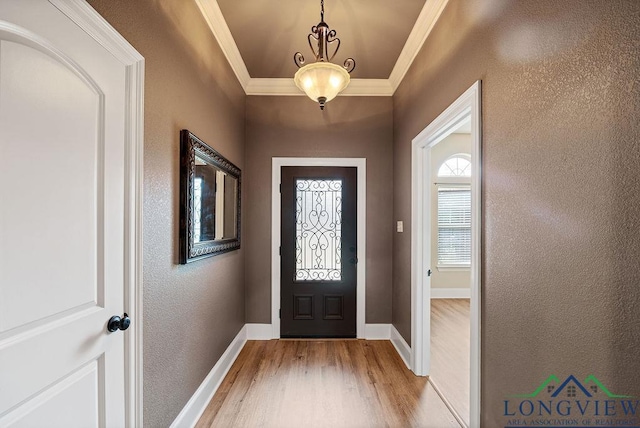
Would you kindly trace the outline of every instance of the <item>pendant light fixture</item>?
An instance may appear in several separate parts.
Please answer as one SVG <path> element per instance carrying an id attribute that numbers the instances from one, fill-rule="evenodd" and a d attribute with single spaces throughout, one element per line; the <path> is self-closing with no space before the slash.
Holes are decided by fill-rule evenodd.
<path id="1" fill-rule="evenodd" d="M 294 77 L 294 81 L 297 87 L 306 93 L 309 98 L 318 102 L 321 110 L 323 110 L 326 102 L 330 101 L 346 88 L 350 81 L 350 74 L 355 68 L 355 60 L 351 58 L 346 59 L 343 66 L 336 65 L 330 62 L 339 50 L 340 44 L 340 39 L 336 37 L 336 31 L 331 29 L 324 21 L 324 0 L 321 0 L 321 19 L 319 23 L 311 28 L 311 32 L 308 36 L 309 45 L 315 57 L 316 62 L 305 65 L 304 56 L 299 52 L 294 53 L 294 62 L 299 68 Z M 334 48 L 333 52 L 329 53 L 329 47 Z M 317 44 L 317 50 L 313 47 Z"/>

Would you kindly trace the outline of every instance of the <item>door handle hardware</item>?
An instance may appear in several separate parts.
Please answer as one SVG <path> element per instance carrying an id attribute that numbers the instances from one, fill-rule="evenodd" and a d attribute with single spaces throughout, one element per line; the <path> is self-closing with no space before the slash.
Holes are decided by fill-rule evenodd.
<path id="1" fill-rule="evenodd" d="M 118 330 L 122 330 L 123 331 L 129 328 L 131 321 L 126 312 L 122 318 L 116 315 L 111 317 L 107 325 L 107 330 L 110 332 L 114 332 Z"/>
<path id="2" fill-rule="evenodd" d="M 429 269 L 427 272 L 427 276 L 430 277 L 432 273 L 433 272 Z"/>

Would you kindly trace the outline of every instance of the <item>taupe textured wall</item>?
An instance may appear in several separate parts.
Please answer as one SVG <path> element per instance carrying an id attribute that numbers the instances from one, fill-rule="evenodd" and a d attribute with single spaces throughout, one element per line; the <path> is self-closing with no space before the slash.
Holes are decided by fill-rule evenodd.
<path id="1" fill-rule="evenodd" d="M 410 141 L 476 80 L 482 80 L 483 135 L 482 380 L 482 420 L 485 427 L 505 426 L 503 401 L 510 395 L 529 393 L 549 375 L 585 377 L 593 373 L 614 393 L 640 396 L 640 261 L 640 53 L 640 1 L 553 1 L 451 0 L 394 97 L 394 217 L 410 225 Z M 394 235 L 393 323 L 406 339 L 410 340 L 410 232 Z"/>
<path id="2" fill-rule="evenodd" d="M 271 189 L 272 157 L 364 157 L 367 161 L 366 323 L 389 323 L 391 319 L 391 247 L 393 227 L 392 209 L 392 100 L 388 97 L 338 97 L 329 103 L 322 113 L 317 104 L 305 97 L 266 97 L 248 96 L 247 100 L 246 165 L 244 179 L 244 189 L 247 203 L 243 211 L 244 220 L 243 228 L 246 256 L 246 303 L 247 323 L 271 323 Z"/>
<path id="3" fill-rule="evenodd" d="M 112 24 L 146 59 L 145 92 L 144 211 L 144 425 L 150 427 L 165 427 L 170 425 L 222 354 L 244 323 L 244 263 L 242 250 L 184 265 L 178 265 L 179 177 L 179 131 L 186 127 L 240 167 L 244 167 L 244 122 L 245 96 L 219 47 L 193 1 L 165 2 L 147 0 L 91 0 L 90 4 Z"/>

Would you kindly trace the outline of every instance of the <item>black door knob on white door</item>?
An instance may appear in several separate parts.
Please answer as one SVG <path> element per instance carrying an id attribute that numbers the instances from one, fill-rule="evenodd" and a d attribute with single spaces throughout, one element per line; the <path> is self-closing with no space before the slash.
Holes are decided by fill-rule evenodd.
<path id="1" fill-rule="evenodd" d="M 110 318 L 107 325 L 107 330 L 110 332 L 114 332 L 118 330 L 122 330 L 123 331 L 129 328 L 131 321 L 127 313 L 124 313 L 122 317 L 116 315 Z"/>

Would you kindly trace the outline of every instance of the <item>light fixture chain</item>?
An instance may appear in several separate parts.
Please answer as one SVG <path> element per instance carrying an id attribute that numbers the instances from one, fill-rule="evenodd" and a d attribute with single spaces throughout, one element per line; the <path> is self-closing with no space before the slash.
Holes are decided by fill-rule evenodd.
<path id="1" fill-rule="evenodd" d="M 321 0 L 321 21 L 324 22 L 324 0 Z"/>

